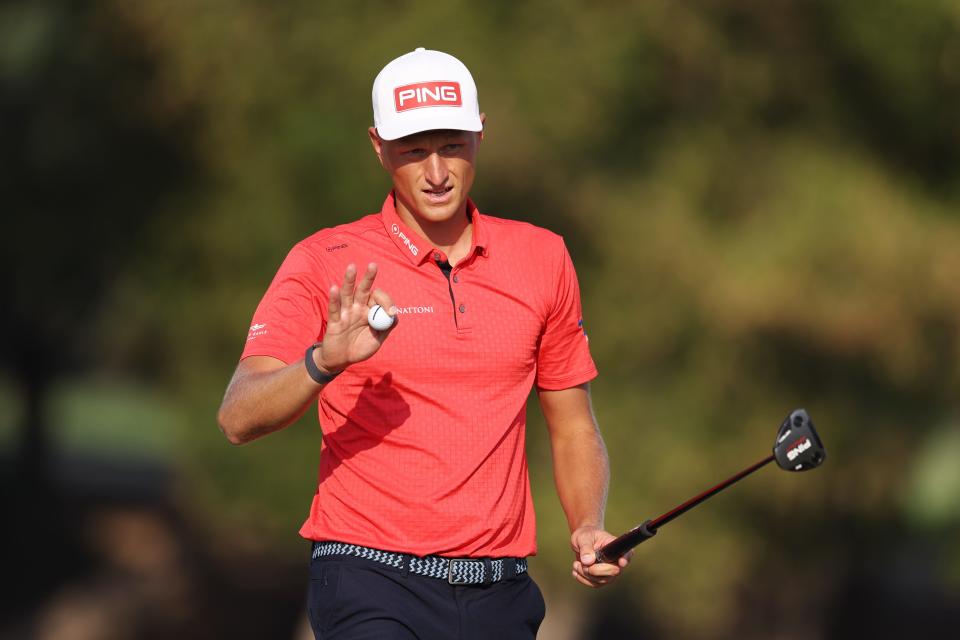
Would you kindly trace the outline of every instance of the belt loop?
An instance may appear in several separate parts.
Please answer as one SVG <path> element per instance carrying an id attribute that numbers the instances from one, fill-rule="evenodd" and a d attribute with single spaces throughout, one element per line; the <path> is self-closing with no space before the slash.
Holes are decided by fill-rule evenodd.
<path id="1" fill-rule="evenodd" d="M 401 560 L 400 573 L 404 579 L 407 577 L 409 573 L 411 562 L 411 555 L 404 553 L 400 554 Z"/>
<path id="2" fill-rule="evenodd" d="M 502 580 L 506 581 L 515 578 L 517 574 L 517 559 L 512 557 L 503 558 L 503 575 Z"/>
<path id="3" fill-rule="evenodd" d="M 483 586 L 487 586 L 492 584 L 493 578 L 493 573 L 492 562 L 489 557 L 485 557 L 482 559 L 484 567 L 484 571 Z"/>

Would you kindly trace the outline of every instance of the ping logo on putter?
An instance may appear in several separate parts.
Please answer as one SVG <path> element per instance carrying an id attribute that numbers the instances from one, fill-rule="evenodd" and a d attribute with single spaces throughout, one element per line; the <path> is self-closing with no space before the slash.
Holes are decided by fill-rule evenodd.
<path id="1" fill-rule="evenodd" d="M 796 409 L 782 422 L 774 448 L 775 458 L 779 467 L 789 471 L 805 471 L 818 467 L 825 459 L 825 450 L 811 419 L 804 409 Z"/>
<path id="2" fill-rule="evenodd" d="M 803 452 L 810 448 L 812 445 L 808 437 L 803 437 L 803 438 L 791 444 L 786 454 L 788 460 L 793 461 Z"/>

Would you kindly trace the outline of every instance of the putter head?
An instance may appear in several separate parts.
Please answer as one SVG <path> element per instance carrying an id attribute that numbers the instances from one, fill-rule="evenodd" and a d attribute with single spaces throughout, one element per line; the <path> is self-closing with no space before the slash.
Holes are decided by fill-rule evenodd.
<path id="1" fill-rule="evenodd" d="M 822 443 L 807 412 L 803 409 L 796 409 L 786 418 L 780 427 L 773 450 L 777 464 L 784 470 L 793 471 L 806 471 L 817 467 L 825 460 L 826 454 Z"/>

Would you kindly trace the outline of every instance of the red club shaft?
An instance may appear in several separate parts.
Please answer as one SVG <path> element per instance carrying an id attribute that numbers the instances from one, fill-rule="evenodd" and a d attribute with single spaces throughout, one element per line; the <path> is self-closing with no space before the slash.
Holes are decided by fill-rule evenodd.
<path id="1" fill-rule="evenodd" d="M 671 521 L 710 497 L 716 494 L 745 477 L 753 473 L 775 459 L 774 455 L 770 455 L 762 460 L 734 475 L 711 488 L 703 492 L 651 521 L 648 528 L 654 531 L 661 526 Z"/>
<path id="2" fill-rule="evenodd" d="M 756 463 L 665 513 L 653 520 L 649 520 L 620 536 L 597 551 L 597 560 L 603 562 L 613 562 L 635 546 L 656 534 L 658 528 L 678 517 L 710 497 L 716 494 L 771 462 L 776 458 L 773 454 Z"/>

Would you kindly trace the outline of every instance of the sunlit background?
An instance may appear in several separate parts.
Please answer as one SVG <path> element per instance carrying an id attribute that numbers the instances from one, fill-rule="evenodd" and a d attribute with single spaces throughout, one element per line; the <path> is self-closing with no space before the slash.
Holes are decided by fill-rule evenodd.
<path id="1" fill-rule="evenodd" d="M 827 463 L 814 473 L 790 474 L 769 467 L 666 527 L 638 550 L 631 568 L 618 584 L 594 593 L 569 577 L 568 531 L 554 491 L 546 432 L 534 397 L 529 406 L 528 452 L 538 514 L 540 552 L 531 567 L 548 600 L 541 636 L 548 639 L 952 637 L 960 621 L 960 8 L 954 0 L 534 2 L 96 1 L 9 0 L 0 6 L 0 452 L 2 483 L 0 638 L 50 640 L 299 639 L 308 637 L 304 622 L 307 546 L 296 534 L 313 495 L 320 438 L 314 412 L 286 430 L 242 448 L 231 447 L 217 429 L 214 415 L 243 345 L 252 312 L 290 246 L 316 230 L 378 210 L 390 185 L 366 141 L 372 79 L 387 61 L 419 46 L 449 51 L 465 62 L 477 80 L 487 125 L 474 197 L 484 212 L 535 222 L 564 235 L 579 273 L 587 332 L 601 374 L 593 386 L 595 408 L 609 448 L 613 475 L 606 526 L 621 533 L 768 454 L 782 418 L 799 405 L 809 410 L 828 450 Z"/>

